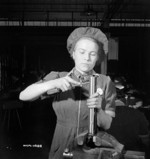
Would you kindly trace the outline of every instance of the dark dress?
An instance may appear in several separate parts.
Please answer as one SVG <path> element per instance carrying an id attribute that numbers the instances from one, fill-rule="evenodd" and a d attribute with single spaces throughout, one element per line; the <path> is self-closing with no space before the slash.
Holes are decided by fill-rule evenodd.
<path id="1" fill-rule="evenodd" d="M 71 145 L 73 146 L 74 144 L 75 138 L 81 133 L 87 130 L 88 130 L 89 120 L 89 109 L 86 104 L 86 101 L 89 95 L 89 82 L 87 78 L 85 81 L 81 81 L 83 82 L 83 86 L 81 87 L 75 87 L 65 92 L 59 92 L 55 94 L 53 105 L 53 108 L 57 117 L 57 121 L 50 152 L 49 157 L 49 159 L 59 159 L 63 158 L 63 153 L 65 149 L 66 148 Z M 107 110 L 113 112 L 115 112 L 115 108 L 114 101 L 116 94 L 115 88 L 109 77 L 100 74 L 97 80 L 97 88 L 101 88 L 104 91 L 103 96 L 101 102 L 102 108 L 103 110 Z M 62 77 L 68 74 L 67 72 L 51 72 L 51 73 L 47 75 L 44 79 L 45 81 L 54 79 Z M 103 119 L 102 121 L 103 116 L 101 116 L 98 112 L 97 118 L 98 120 L 97 125 L 101 127 L 103 127 Z M 78 77 L 76 76 L 79 76 L 75 74 L 73 70 L 69 73 L 74 80 L 79 81 Z"/>

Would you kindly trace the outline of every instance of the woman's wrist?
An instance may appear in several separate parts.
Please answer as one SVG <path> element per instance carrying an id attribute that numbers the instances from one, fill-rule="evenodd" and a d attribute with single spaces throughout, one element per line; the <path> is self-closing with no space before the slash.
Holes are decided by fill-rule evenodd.
<path id="1" fill-rule="evenodd" d="M 56 86 L 55 81 L 56 80 L 50 80 L 52 81 L 48 81 L 42 84 L 44 85 L 42 86 L 45 93 L 46 92 L 49 90 L 54 89 L 56 88 L 55 84 Z"/>

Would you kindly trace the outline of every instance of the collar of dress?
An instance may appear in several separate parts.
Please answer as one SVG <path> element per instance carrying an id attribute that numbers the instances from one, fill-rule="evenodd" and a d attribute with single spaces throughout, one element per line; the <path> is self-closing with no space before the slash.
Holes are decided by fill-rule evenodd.
<path id="1" fill-rule="evenodd" d="M 89 73 L 88 71 L 88 74 L 82 74 L 75 68 L 73 68 L 68 74 L 68 76 L 72 75 L 72 74 L 76 76 L 77 78 L 78 79 L 83 82 L 88 82 L 90 80 L 90 76 L 94 75 L 99 76 L 99 74 L 98 74 L 93 70 L 92 69 Z"/>

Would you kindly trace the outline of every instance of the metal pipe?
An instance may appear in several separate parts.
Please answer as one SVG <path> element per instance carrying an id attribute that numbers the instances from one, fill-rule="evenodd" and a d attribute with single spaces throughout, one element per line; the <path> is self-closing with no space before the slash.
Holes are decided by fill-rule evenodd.
<path id="1" fill-rule="evenodd" d="M 89 124 L 89 133 L 90 135 L 94 135 L 94 118 L 95 112 L 94 108 L 90 108 Z M 94 94 L 96 91 L 96 76 L 91 76 L 90 79 L 90 90 L 89 94 L 90 96 Z"/>

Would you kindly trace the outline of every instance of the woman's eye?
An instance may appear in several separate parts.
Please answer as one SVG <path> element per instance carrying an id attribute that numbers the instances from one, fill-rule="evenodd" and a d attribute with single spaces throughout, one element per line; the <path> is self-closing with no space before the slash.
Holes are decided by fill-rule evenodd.
<path id="1" fill-rule="evenodd" d="M 81 51 L 78 53 L 83 54 L 84 54 L 84 51 Z"/>
<path id="2" fill-rule="evenodd" d="M 92 56 L 96 56 L 96 53 L 95 52 L 91 52 L 90 55 Z"/>

